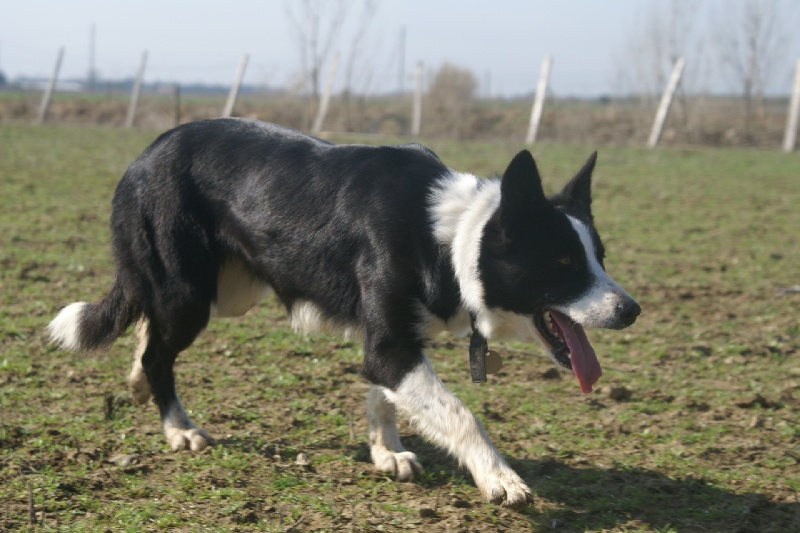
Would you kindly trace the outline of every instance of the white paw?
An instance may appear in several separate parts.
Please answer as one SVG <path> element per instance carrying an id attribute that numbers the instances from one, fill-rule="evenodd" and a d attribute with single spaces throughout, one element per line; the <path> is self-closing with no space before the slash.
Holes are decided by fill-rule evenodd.
<path id="1" fill-rule="evenodd" d="M 129 379 L 129 388 L 132 399 L 138 404 L 143 405 L 149 401 L 151 397 L 151 389 L 144 373 L 140 373 L 135 375 L 132 373 Z"/>
<path id="2" fill-rule="evenodd" d="M 524 507 L 533 502 L 533 496 L 531 491 L 522 479 L 512 470 L 510 468 L 497 471 L 492 473 L 488 473 L 482 481 L 476 480 L 476 484 L 483 495 L 489 502 L 510 508 L 516 509 Z"/>
<path id="3" fill-rule="evenodd" d="M 165 429 L 165 436 L 170 446 L 173 451 L 185 450 L 200 451 L 213 444 L 214 440 L 205 430 L 198 428 L 181 429 L 179 428 L 171 427 Z"/>
<path id="4" fill-rule="evenodd" d="M 414 453 L 408 451 L 394 452 L 382 446 L 371 446 L 371 456 L 374 464 L 377 469 L 393 477 L 399 481 L 408 481 L 413 480 L 414 476 L 422 472 L 422 467 Z"/>

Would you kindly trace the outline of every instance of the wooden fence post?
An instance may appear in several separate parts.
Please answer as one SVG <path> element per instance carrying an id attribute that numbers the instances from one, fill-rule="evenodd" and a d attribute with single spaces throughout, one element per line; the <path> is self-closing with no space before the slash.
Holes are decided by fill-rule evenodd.
<path id="1" fill-rule="evenodd" d="M 312 127 L 312 134 L 316 135 L 321 132 L 323 123 L 328 110 L 329 102 L 338 65 L 339 59 L 339 55 L 337 52 L 333 57 L 329 68 L 325 86 L 322 94 L 320 100 L 319 108 Z"/>
<path id="2" fill-rule="evenodd" d="M 132 128 L 134 124 L 135 116 L 138 104 L 142 81 L 147 59 L 147 51 L 145 50 L 142 54 L 137 74 L 132 91 L 131 98 L 125 122 L 125 128 Z"/>
<path id="3" fill-rule="evenodd" d="M 529 124 L 529 128 L 526 136 L 525 143 L 530 145 L 535 142 L 543 110 L 543 107 L 547 89 L 549 82 L 549 78 L 553 60 L 551 56 L 545 56 L 542 62 L 540 72 L 540 77 L 537 85 Z"/>
<path id="4" fill-rule="evenodd" d="M 423 62 L 417 62 L 415 70 L 415 80 L 412 113 L 411 133 L 412 137 L 419 137 L 421 126 L 421 112 L 422 102 L 423 80 Z"/>
<path id="5" fill-rule="evenodd" d="M 647 144 L 650 149 L 656 147 L 660 138 L 664 124 L 673 100 L 674 95 L 677 89 L 681 79 L 685 64 L 685 59 L 681 57 L 676 60 L 669 80 L 661 99 Z"/>
<path id="6" fill-rule="evenodd" d="M 239 63 L 235 76 L 234 81 L 230 89 L 228 96 L 223 112 L 222 117 L 226 118 L 232 116 L 233 111 L 238 95 L 241 84 L 249 58 L 249 54 L 244 54 Z"/>
<path id="7" fill-rule="evenodd" d="M 794 79 L 786 127 L 783 142 L 783 151 L 788 153 L 794 151 L 796 144 L 798 125 L 798 119 L 800 115 L 800 58 L 796 63 Z"/>
<path id="8" fill-rule="evenodd" d="M 64 47 L 61 47 L 58 52 L 54 68 L 50 79 L 43 95 L 38 114 L 37 120 L 37 124 L 41 125 L 45 122 L 47 113 L 48 112 L 53 92 L 56 85 L 65 49 Z"/>

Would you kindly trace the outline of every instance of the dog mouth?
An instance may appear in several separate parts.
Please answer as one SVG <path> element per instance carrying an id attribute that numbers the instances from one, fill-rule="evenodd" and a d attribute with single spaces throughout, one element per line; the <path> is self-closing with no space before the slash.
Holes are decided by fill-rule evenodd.
<path id="1" fill-rule="evenodd" d="M 592 387 L 603 374 L 599 362 L 582 326 L 576 323 L 565 315 L 553 309 L 545 309 L 542 313 L 535 313 L 533 321 L 540 336 L 549 349 L 551 357 L 556 363 L 564 369 L 573 371 L 577 378 L 583 393 L 592 392 Z"/>

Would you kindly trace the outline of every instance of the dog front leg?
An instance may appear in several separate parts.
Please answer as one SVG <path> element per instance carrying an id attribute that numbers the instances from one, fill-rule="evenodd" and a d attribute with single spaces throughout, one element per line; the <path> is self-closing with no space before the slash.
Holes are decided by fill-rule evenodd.
<path id="1" fill-rule="evenodd" d="M 421 472 L 422 468 L 415 454 L 405 450 L 401 443 L 396 423 L 395 406 L 388 402 L 382 388 L 374 385 L 370 389 L 367 402 L 367 414 L 369 426 L 369 436 L 371 457 L 377 469 L 390 475 L 401 481 L 408 481 Z"/>
<path id="2" fill-rule="evenodd" d="M 525 483 L 508 465 L 490 441 L 484 429 L 467 407 L 446 388 L 436 374 L 426 356 L 421 363 L 411 370 L 394 390 L 382 388 L 385 397 L 407 416 L 420 433 L 435 444 L 449 451 L 461 464 L 469 469 L 477 486 L 485 498 L 491 502 L 514 508 L 522 507 L 533 501 L 532 493 Z"/>

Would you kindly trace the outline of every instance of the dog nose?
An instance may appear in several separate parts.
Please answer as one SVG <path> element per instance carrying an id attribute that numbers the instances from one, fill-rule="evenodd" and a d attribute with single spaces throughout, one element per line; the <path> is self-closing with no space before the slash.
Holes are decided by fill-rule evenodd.
<path id="1" fill-rule="evenodd" d="M 617 315 L 621 321 L 625 324 L 625 327 L 632 325 L 641 313 L 641 308 L 637 302 L 631 299 L 625 299 L 617 305 Z"/>

